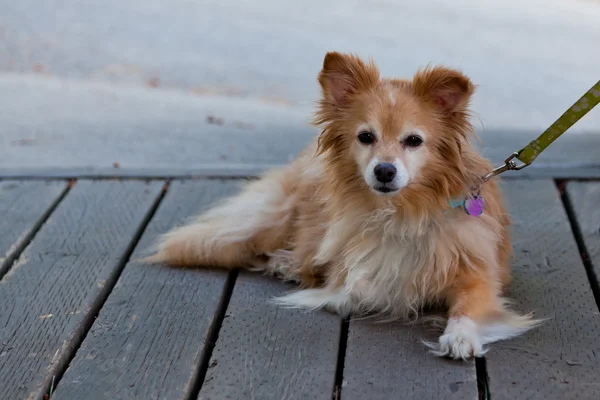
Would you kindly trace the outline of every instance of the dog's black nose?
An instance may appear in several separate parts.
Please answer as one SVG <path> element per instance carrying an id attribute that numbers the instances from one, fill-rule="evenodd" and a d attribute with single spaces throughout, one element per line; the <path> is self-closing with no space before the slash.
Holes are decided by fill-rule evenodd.
<path id="1" fill-rule="evenodd" d="M 389 163 L 381 163 L 375 166 L 374 171 L 375 176 L 379 182 L 383 183 L 387 183 L 391 182 L 394 178 L 396 174 L 397 170 L 393 164 Z"/>

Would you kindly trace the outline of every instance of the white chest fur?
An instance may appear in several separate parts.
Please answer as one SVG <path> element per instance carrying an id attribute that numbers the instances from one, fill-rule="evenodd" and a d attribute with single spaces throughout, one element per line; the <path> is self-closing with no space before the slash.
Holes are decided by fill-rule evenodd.
<path id="1" fill-rule="evenodd" d="M 439 240 L 439 226 L 428 222 L 412 226 L 396 222 L 388 226 L 384 223 L 373 229 L 365 229 L 345 246 L 343 254 L 343 261 L 347 274 L 343 289 L 348 297 L 349 306 L 353 312 L 374 312 L 404 315 L 419 308 L 429 297 L 428 283 L 435 267 L 436 244 Z"/>

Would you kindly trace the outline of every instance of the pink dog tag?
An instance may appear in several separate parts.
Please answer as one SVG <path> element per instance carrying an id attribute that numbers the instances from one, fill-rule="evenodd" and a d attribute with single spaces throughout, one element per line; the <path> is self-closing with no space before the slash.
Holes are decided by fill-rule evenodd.
<path id="1" fill-rule="evenodd" d="M 482 214 L 485 207 L 485 202 L 483 198 L 479 196 L 477 196 L 470 198 L 466 199 L 464 204 L 464 208 L 467 213 L 472 216 L 478 216 Z"/>

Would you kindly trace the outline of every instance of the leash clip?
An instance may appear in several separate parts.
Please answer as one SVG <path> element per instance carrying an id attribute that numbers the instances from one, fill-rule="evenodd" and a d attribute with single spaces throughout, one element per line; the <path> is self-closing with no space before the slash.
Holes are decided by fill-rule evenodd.
<path id="1" fill-rule="evenodd" d="M 485 175 L 482 179 L 484 183 L 488 181 L 492 178 L 506 171 L 511 170 L 520 170 L 524 168 L 529 165 L 524 163 L 520 165 L 516 165 L 518 164 L 512 160 L 519 155 L 519 152 L 514 152 L 505 160 L 505 164 L 495 168 L 489 173 Z"/>

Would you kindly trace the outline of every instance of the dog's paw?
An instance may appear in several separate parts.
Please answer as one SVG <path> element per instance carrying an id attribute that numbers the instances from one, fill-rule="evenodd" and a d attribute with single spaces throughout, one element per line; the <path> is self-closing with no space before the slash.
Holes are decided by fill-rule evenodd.
<path id="1" fill-rule="evenodd" d="M 442 356 L 446 356 L 455 359 L 461 359 L 466 360 L 472 357 L 482 356 L 485 352 L 477 335 L 473 335 L 469 332 L 463 332 L 459 331 L 442 335 L 439 340 L 439 349 L 435 354 Z"/>
<path id="2" fill-rule="evenodd" d="M 455 359 L 460 359 L 467 360 L 468 358 L 481 356 L 485 353 L 480 336 L 477 331 L 477 327 L 474 321 L 467 317 L 462 317 L 458 318 L 451 318 L 448 323 L 443 335 L 439 339 L 438 344 L 425 343 L 432 349 L 432 353 L 439 356 L 449 357 Z"/>

